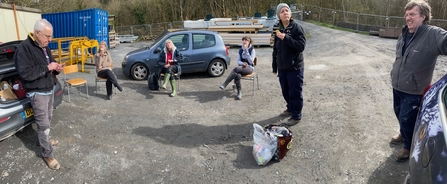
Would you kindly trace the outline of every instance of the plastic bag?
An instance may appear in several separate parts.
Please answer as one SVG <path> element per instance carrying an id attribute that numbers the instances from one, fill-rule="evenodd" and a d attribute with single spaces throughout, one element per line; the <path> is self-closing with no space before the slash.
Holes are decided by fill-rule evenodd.
<path id="1" fill-rule="evenodd" d="M 254 130 L 253 137 L 254 146 L 253 144 L 253 155 L 258 165 L 264 165 L 268 163 L 271 160 L 275 153 L 277 148 L 277 137 L 273 135 L 271 135 L 265 132 L 263 127 L 258 124 L 254 123 L 253 126 Z"/>

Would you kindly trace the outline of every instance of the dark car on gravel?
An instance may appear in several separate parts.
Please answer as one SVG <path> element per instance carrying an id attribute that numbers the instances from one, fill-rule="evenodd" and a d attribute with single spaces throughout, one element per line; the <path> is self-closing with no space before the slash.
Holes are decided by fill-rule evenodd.
<path id="1" fill-rule="evenodd" d="M 424 95 L 415 126 L 410 154 L 409 165 L 409 172 L 406 183 L 412 183 L 416 184 L 423 183 L 447 183 L 447 125 L 447 75 L 446 75 L 431 86 Z"/>
<path id="2" fill-rule="evenodd" d="M 230 63 L 229 51 L 227 45 L 226 47 L 221 37 L 217 32 L 202 30 L 176 30 L 174 31 L 166 30 L 148 47 L 141 48 L 128 53 L 124 58 L 122 65 L 122 69 L 124 74 L 138 80 L 142 80 L 146 79 L 150 73 L 159 71 L 161 69 L 157 65 L 157 61 L 160 53 L 164 48 L 166 40 L 171 39 L 176 47 L 182 54 L 184 58 L 183 62 L 180 63 L 182 72 L 183 73 L 208 72 L 211 76 L 216 77 L 222 76 Z"/>
<path id="3" fill-rule="evenodd" d="M 14 41 L 0 44 L 0 81 L 3 85 L 7 82 L 10 86 L 0 86 L 1 91 L 0 95 L 7 96 L 4 98 L 0 98 L 0 141 L 5 139 L 13 135 L 27 126 L 34 122 L 34 113 L 32 108 L 30 99 L 26 97 L 24 91 L 17 88 L 19 90 L 13 90 L 14 85 L 19 85 L 19 78 L 17 70 L 16 70 L 13 58 L 17 47 L 22 41 Z M 54 107 L 56 107 L 62 103 L 62 90 L 59 81 L 54 88 Z M 7 97 L 12 95 L 6 95 L 6 91 L 10 94 L 14 93 L 17 98 L 13 99 L 8 99 Z M 9 89 L 4 89 L 6 87 Z"/>

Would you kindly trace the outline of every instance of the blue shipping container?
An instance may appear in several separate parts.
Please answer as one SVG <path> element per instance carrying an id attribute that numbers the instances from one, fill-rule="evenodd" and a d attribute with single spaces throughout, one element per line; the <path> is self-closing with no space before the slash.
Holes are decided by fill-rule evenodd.
<path id="1" fill-rule="evenodd" d="M 55 38 L 70 37 L 81 37 L 85 36 L 90 39 L 94 39 L 98 41 L 98 43 L 105 41 L 109 47 L 108 19 L 108 11 L 96 8 L 92 8 L 94 9 L 89 9 L 70 12 L 60 12 L 56 13 L 42 14 L 42 18 L 48 20 L 53 26 L 53 35 Z M 57 49 L 57 43 L 53 42 L 49 44 L 50 49 Z M 65 45 L 63 43 L 62 48 L 67 48 L 70 46 L 66 42 Z"/>

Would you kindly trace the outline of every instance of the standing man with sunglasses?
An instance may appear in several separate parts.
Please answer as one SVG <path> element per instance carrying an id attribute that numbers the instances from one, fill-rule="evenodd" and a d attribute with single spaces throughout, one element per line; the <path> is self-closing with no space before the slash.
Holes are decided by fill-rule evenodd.
<path id="1" fill-rule="evenodd" d="M 40 19 L 35 24 L 33 33 L 29 33 L 28 37 L 19 45 L 15 54 L 15 66 L 19 74 L 23 86 L 27 91 L 27 97 L 30 98 L 32 107 L 34 112 L 35 121 L 37 125 L 38 144 L 42 147 L 42 155 L 43 159 L 50 169 L 56 170 L 60 168 L 58 161 L 53 157 L 53 146 L 59 143 L 55 140 L 49 139 L 50 125 L 53 113 L 53 104 L 54 98 L 53 89 L 56 84 L 58 79 L 56 77 L 63 69 L 64 64 L 58 64 L 53 57 L 48 46 L 53 37 L 53 27 L 46 19 Z"/>
<path id="2" fill-rule="evenodd" d="M 391 139 L 391 144 L 399 144 L 403 143 L 403 148 L 395 154 L 396 161 L 403 162 L 409 160 L 412 138 L 416 120 L 421 102 L 424 90 L 431 82 L 437 58 L 440 55 L 447 55 L 447 32 L 443 29 L 438 27 L 427 25 L 431 18 L 431 8 L 429 4 L 422 0 L 411 0 L 405 7 L 405 14 L 406 26 L 403 27 L 402 32 L 398 39 L 396 49 L 396 58 L 390 73 L 393 90 L 393 107 L 400 126 L 400 133 Z"/>

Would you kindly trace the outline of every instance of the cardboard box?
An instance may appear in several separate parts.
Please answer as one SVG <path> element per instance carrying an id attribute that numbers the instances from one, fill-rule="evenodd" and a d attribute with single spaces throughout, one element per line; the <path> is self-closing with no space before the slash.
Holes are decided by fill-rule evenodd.
<path id="1" fill-rule="evenodd" d="M 11 85 L 6 81 L 1 81 L 0 84 L 0 101 L 5 101 L 16 100 L 17 98 L 17 97 L 13 91 Z M 8 88 L 4 89 L 5 85 L 5 83 L 7 87 Z"/>

